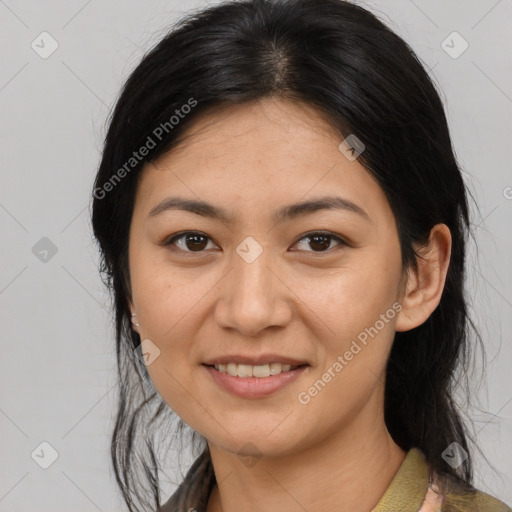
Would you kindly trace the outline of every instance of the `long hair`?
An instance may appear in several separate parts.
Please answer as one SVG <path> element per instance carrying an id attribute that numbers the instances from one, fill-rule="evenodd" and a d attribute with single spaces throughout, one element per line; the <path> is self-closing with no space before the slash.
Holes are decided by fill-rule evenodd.
<path id="1" fill-rule="evenodd" d="M 453 393 L 464 380 L 471 353 L 469 339 L 471 332 L 482 342 L 468 314 L 465 290 L 465 249 L 470 226 L 467 190 L 453 149 L 443 105 L 433 81 L 409 45 L 370 12 L 344 0 L 233 0 L 193 13 L 172 28 L 142 59 L 125 83 L 111 115 L 92 197 L 92 226 L 101 254 L 101 274 L 114 299 L 116 344 L 119 383 L 117 416 L 110 449 L 116 478 L 130 511 L 160 506 L 158 450 L 163 446 L 155 437 L 173 417 L 153 387 L 145 367 L 136 354 L 142 340 L 131 328 L 129 302 L 131 292 L 128 259 L 129 230 L 140 169 L 184 141 L 189 123 L 209 110 L 272 96 L 314 106 L 344 138 L 353 133 L 366 147 L 358 160 L 380 185 L 396 218 L 404 270 L 417 267 L 415 244 L 420 247 L 427 245 L 431 228 L 439 222 L 448 225 L 452 238 L 451 259 L 440 303 L 425 323 L 409 331 L 396 333 L 386 370 L 385 421 L 392 438 L 403 450 L 420 447 L 432 469 L 470 486 L 472 478 L 472 460 L 468 444 L 471 439 Z M 442 452 L 454 441 L 469 453 L 467 459 L 455 469 L 443 461 Z M 152 147 L 145 156 L 133 153 L 143 146 Z M 193 441 L 201 443 L 204 439 L 194 432 Z"/>

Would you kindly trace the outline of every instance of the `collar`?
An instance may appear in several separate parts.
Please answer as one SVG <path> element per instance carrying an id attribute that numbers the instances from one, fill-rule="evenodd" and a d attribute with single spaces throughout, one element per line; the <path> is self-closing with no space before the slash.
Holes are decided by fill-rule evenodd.
<path id="1" fill-rule="evenodd" d="M 405 458 L 384 494 L 372 512 L 397 512 L 415 510 L 420 510 L 427 492 L 429 483 L 429 472 L 425 457 L 421 451 L 417 448 L 411 448 L 407 453 Z"/>
<path id="2" fill-rule="evenodd" d="M 387 489 L 377 505 L 371 512 L 407 512 L 413 510 L 420 510 L 427 492 L 429 483 L 429 472 L 425 457 L 418 448 L 411 448 L 407 453 L 402 463 Z M 187 511 L 193 508 L 199 512 L 205 512 L 210 494 L 216 482 L 208 451 L 206 449 L 195 461 L 188 472 L 183 482 L 167 502 L 159 508 L 157 512 L 166 512 Z"/>

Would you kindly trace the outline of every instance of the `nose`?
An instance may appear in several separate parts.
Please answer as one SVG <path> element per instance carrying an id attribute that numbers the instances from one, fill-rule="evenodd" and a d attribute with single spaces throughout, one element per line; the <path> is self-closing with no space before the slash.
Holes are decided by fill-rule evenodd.
<path id="1" fill-rule="evenodd" d="M 244 336 L 254 337 L 269 327 L 284 327 L 289 323 L 292 317 L 293 309 L 292 302 L 294 295 L 286 285 L 284 278 L 280 273 L 274 259 L 264 252 L 254 261 L 249 263 L 239 256 L 235 255 L 232 269 L 219 284 L 221 292 L 215 310 L 215 315 L 218 325 L 224 328 L 234 329 Z"/>

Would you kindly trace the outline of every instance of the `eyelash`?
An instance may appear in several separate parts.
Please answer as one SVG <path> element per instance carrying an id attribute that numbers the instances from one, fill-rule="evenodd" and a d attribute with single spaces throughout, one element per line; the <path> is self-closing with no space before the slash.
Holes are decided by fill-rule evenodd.
<path id="1" fill-rule="evenodd" d="M 293 244 L 295 245 L 305 239 L 312 238 L 316 235 L 323 235 L 338 242 L 338 246 L 322 251 L 304 251 L 319 255 L 326 254 L 331 254 L 337 247 L 350 245 L 340 237 L 328 231 L 313 231 L 303 235 Z M 183 239 L 186 235 L 191 234 L 199 235 L 211 240 L 209 236 L 204 233 L 197 231 L 185 231 L 174 235 L 164 241 L 162 245 L 170 247 L 179 239 Z M 201 254 L 205 252 L 204 250 L 198 251 L 183 250 L 172 247 L 173 251 L 192 254 Z"/>

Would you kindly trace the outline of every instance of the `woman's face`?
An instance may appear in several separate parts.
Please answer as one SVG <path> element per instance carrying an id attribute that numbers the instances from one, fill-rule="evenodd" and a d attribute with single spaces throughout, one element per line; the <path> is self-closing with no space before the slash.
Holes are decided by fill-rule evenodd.
<path id="1" fill-rule="evenodd" d="M 220 114 L 203 116 L 194 122 L 184 145 L 144 168 L 138 186 L 130 234 L 129 255 L 133 305 L 151 379 L 160 396 L 184 421 L 215 445 L 234 453 L 243 450 L 276 455 L 307 448 L 360 422 L 382 415 L 385 364 L 395 334 L 400 298 L 401 254 L 394 216 L 380 186 L 351 154 L 338 149 L 342 140 L 312 107 L 267 98 L 254 103 L 229 107 Z M 254 377 L 232 376 L 210 366 L 214 362 L 229 364 L 224 370 Z M 322 203 L 308 207 L 292 206 L 312 201 Z M 191 202 L 208 203 L 195 211 Z M 286 361 L 300 368 L 287 371 Z M 189 209 L 176 203 L 189 201 Z"/>

